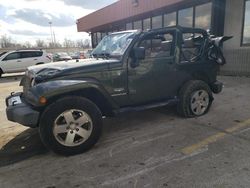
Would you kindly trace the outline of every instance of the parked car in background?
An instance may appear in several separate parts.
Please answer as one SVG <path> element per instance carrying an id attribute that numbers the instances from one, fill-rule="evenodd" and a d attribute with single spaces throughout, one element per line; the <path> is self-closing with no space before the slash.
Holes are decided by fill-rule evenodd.
<path id="1" fill-rule="evenodd" d="M 59 61 L 65 61 L 70 60 L 73 58 L 71 57 L 70 57 L 68 53 L 64 52 L 59 52 L 53 55 L 53 60 L 54 62 Z"/>
<path id="2" fill-rule="evenodd" d="M 80 51 L 81 52 L 75 52 L 70 54 L 71 58 L 74 59 L 85 59 L 86 58 L 84 52 Z"/>
<path id="3" fill-rule="evenodd" d="M 0 77 L 5 73 L 12 73 L 21 72 L 25 71 L 27 67 L 34 65 L 36 65 L 48 63 L 52 61 L 52 60 L 47 54 L 44 50 L 15 50 L 17 51 L 2 52 L 0 55 Z"/>
<path id="4" fill-rule="evenodd" d="M 92 57 L 91 56 L 91 54 L 93 50 L 87 50 L 85 53 L 85 57 L 88 58 Z"/>
<path id="5" fill-rule="evenodd" d="M 52 61 L 53 59 L 53 54 L 51 53 L 47 53 L 47 55 Z"/>
<path id="6" fill-rule="evenodd" d="M 1 52 L 0 55 L 0 57 L 4 55 L 4 54 L 8 52 L 6 50 L 5 52 Z"/>

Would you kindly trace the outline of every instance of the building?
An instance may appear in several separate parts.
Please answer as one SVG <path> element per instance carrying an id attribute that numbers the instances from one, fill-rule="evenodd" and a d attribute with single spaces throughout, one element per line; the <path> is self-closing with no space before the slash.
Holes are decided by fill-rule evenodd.
<path id="1" fill-rule="evenodd" d="M 147 29 L 179 25 L 187 27 L 197 27 L 206 29 L 210 29 L 211 33 L 218 36 L 226 35 L 229 36 L 234 36 L 234 38 L 224 44 L 224 52 L 228 63 L 222 68 L 222 73 L 232 75 L 250 75 L 250 0 L 168 0 L 119 0 L 117 2 L 77 20 L 77 28 L 79 32 L 90 32 L 92 40 L 92 45 L 94 48 L 104 36 L 111 32 L 123 30 L 138 29 L 146 30 Z"/>

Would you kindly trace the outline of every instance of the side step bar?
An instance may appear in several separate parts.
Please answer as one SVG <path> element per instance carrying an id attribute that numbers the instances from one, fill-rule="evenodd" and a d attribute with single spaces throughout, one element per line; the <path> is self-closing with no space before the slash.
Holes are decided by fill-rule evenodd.
<path id="1" fill-rule="evenodd" d="M 145 110 L 154 108 L 159 107 L 161 107 L 171 105 L 177 104 L 179 101 L 179 100 L 176 96 L 175 98 L 164 101 L 154 103 L 146 104 L 148 105 L 134 106 L 136 107 L 131 106 L 122 108 L 119 109 L 114 111 L 115 114 L 118 114 L 128 112 L 133 112 Z"/>

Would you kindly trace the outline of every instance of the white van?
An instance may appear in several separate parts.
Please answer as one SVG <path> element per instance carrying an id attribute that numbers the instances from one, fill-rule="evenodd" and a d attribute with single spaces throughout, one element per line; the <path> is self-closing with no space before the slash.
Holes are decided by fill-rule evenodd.
<path id="1" fill-rule="evenodd" d="M 51 57 L 47 55 L 47 53 L 43 50 L 15 50 L 17 51 L 13 51 L 0 53 L 0 77 L 5 73 L 12 73 L 21 72 L 25 71 L 27 67 L 34 65 L 36 65 L 48 63 L 52 61 Z"/>

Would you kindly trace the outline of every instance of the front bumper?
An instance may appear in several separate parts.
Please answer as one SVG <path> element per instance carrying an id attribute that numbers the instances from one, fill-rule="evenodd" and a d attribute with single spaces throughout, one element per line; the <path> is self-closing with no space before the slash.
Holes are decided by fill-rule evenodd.
<path id="1" fill-rule="evenodd" d="M 29 104 L 28 105 L 22 97 L 22 93 L 15 93 L 17 94 L 12 94 L 6 98 L 6 111 L 7 119 L 10 121 L 19 123 L 25 126 L 27 126 L 33 128 L 37 127 L 38 125 L 40 114 L 39 112 L 33 109 L 32 108 Z M 22 103 L 18 104 L 14 105 L 16 104 L 9 105 L 8 103 L 8 100 L 15 96 L 19 96 L 21 99 Z"/>
<path id="2" fill-rule="evenodd" d="M 221 92 L 223 88 L 223 83 L 218 81 L 214 82 L 211 86 L 211 90 L 212 88 L 213 93 L 217 94 Z"/>

